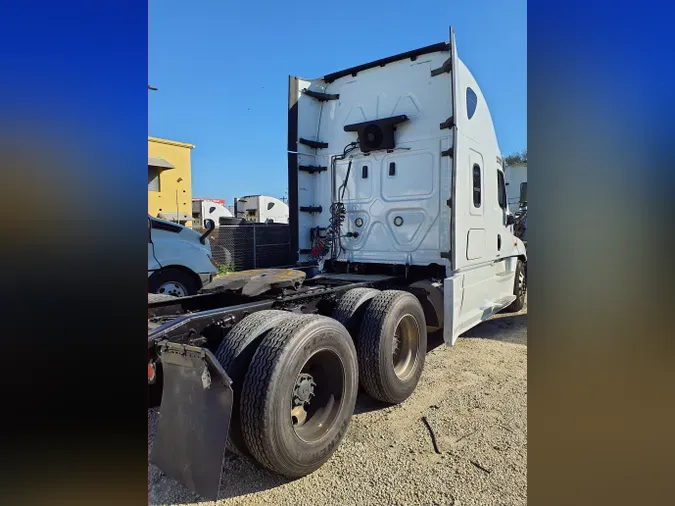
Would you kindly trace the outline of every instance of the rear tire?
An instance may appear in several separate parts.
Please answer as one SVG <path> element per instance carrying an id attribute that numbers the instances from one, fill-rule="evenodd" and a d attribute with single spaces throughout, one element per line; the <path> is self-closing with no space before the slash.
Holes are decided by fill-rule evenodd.
<path id="1" fill-rule="evenodd" d="M 361 385 L 372 397 L 388 403 L 397 404 L 408 398 L 416 388 L 424 366 L 427 343 L 426 323 L 422 306 L 416 297 L 408 292 L 391 290 L 382 292 L 372 299 L 365 313 L 360 329 L 358 345 L 358 354 Z"/>
<path id="2" fill-rule="evenodd" d="M 517 262 L 514 283 L 513 293 L 517 298 L 508 306 L 502 311 L 506 313 L 513 313 L 521 311 L 524 307 L 525 303 L 527 282 L 525 265 L 523 261 L 519 259 Z"/>
<path id="3" fill-rule="evenodd" d="M 294 314 L 278 310 L 264 310 L 252 314 L 246 317 L 234 326 L 221 342 L 216 351 L 215 356 L 232 381 L 233 399 L 231 418 L 227 441 L 227 449 L 241 455 L 249 455 L 242 432 L 240 415 L 241 393 L 246 373 L 259 343 L 270 330 Z"/>
<path id="4" fill-rule="evenodd" d="M 338 302 L 332 314 L 333 319 L 343 324 L 349 332 L 356 343 L 357 341 L 359 328 L 364 314 L 371 299 L 380 293 L 379 290 L 371 288 L 356 288 L 347 291 Z"/>
<path id="5" fill-rule="evenodd" d="M 346 433 L 355 405 L 358 387 L 358 367 L 355 347 L 345 327 L 329 317 L 314 315 L 302 315 L 287 319 L 265 336 L 257 349 L 245 378 L 242 394 L 241 417 L 244 437 L 248 448 L 261 465 L 290 478 L 297 478 L 313 472 L 329 459 Z"/>

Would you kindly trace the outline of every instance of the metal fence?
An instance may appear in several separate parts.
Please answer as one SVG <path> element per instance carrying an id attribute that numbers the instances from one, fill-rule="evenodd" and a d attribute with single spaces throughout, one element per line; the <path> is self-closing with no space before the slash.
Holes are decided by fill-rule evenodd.
<path id="1" fill-rule="evenodd" d="M 211 233 L 209 237 L 213 257 L 218 265 L 231 270 L 242 270 L 286 266 L 294 262 L 291 253 L 289 224 L 265 224 L 222 225 Z M 201 233 L 205 232 L 203 228 L 194 228 Z"/>

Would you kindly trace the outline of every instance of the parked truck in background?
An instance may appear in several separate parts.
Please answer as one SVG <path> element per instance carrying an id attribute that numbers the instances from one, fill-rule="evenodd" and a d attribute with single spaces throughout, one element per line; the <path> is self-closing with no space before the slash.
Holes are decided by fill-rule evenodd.
<path id="1" fill-rule="evenodd" d="M 259 223 L 288 223 L 289 217 L 289 205 L 274 197 L 261 195 L 252 195 L 235 198 L 235 208 L 236 218 L 242 218 L 248 222 Z"/>
<path id="2" fill-rule="evenodd" d="M 233 216 L 231 212 L 226 208 L 224 199 L 196 198 L 192 198 L 192 206 L 193 226 L 200 227 L 204 227 L 206 220 L 212 219 L 218 228 L 221 218 L 232 218 Z"/>
<path id="3" fill-rule="evenodd" d="M 161 398 L 160 417 L 150 459 L 165 472 L 208 499 L 216 499 L 225 448 L 250 456 L 263 466 L 292 479 L 309 474 L 330 458 L 345 434 L 354 410 L 359 383 L 370 396 L 390 404 L 403 403 L 414 391 L 423 371 L 428 331 L 442 330 L 446 345 L 454 345 L 459 335 L 497 312 L 521 310 L 525 300 L 527 256 L 523 242 L 513 235 L 501 155 L 490 113 L 479 86 L 457 54 L 453 30 L 448 41 L 312 79 L 289 77 L 288 133 L 289 225 L 298 263 L 293 269 L 270 269 L 236 273 L 216 279 L 195 296 L 149 303 L 148 375 L 152 398 Z"/>

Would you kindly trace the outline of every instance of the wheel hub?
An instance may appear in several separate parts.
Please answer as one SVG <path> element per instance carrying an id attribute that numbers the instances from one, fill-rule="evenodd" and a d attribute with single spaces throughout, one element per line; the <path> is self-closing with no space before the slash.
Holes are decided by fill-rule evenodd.
<path id="1" fill-rule="evenodd" d="M 176 282 L 167 282 L 160 286 L 158 293 L 160 294 L 169 295 L 178 297 L 182 297 L 186 295 L 186 291 L 182 285 Z"/>
<path id="2" fill-rule="evenodd" d="M 315 395 L 314 388 L 316 385 L 311 375 L 302 373 L 297 377 L 294 389 L 293 398 L 294 396 L 294 405 L 298 406 L 308 404 L 311 402 L 311 398 Z"/>
<path id="3" fill-rule="evenodd" d="M 399 352 L 401 344 L 401 340 L 400 336 L 398 332 L 397 331 L 394 335 L 393 340 L 393 352 L 395 356 Z"/>

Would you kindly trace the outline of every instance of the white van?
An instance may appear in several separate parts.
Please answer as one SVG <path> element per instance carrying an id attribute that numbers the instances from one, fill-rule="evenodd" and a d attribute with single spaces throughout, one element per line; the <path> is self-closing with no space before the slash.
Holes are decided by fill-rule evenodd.
<path id="1" fill-rule="evenodd" d="M 212 260 L 210 243 L 207 238 L 216 226 L 212 220 L 206 220 L 207 232 L 201 234 L 187 227 L 171 222 L 148 216 L 148 275 L 149 281 L 148 292 L 176 296 L 194 295 L 201 289 L 203 285 L 209 283 L 217 272 L 217 264 Z"/>

